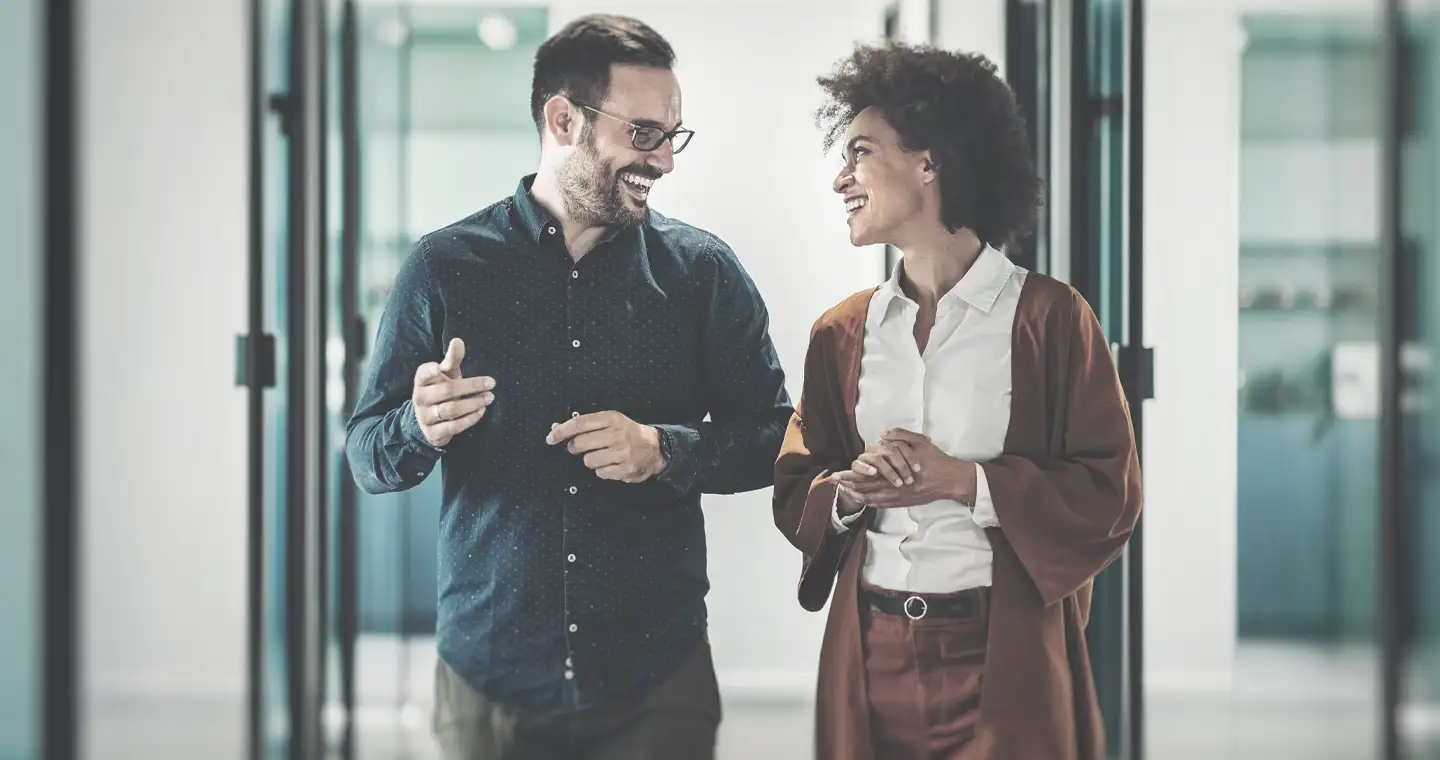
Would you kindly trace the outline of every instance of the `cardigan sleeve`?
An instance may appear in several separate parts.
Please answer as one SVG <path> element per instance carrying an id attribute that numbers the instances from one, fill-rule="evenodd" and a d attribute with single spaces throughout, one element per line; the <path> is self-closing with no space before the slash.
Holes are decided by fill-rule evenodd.
<path id="1" fill-rule="evenodd" d="M 836 422 L 844 417 L 837 405 L 840 395 L 836 390 L 840 380 L 825 344 L 826 334 L 818 322 L 812 332 L 805 362 L 802 393 L 789 422 L 776 463 L 772 510 L 776 527 L 803 555 L 804 561 L 799 591 L 801 605 L 814 612 L 824 606 L 848 536 L 831 530 L 831 523 L 836 494 L 836 485 L 831 475 L 850 466 Z"/>
<path id="2" fill-rule="evenodd" d="M 1083 587 L 1120 554 L 1138 519 L 1142 500 L 1140 470 L 1129 409 L 1103 331 L 1088 304 L 1071 289 L 1068 304 L 1059 300 L 1046 324 L 1044 360 L 1062 381 L 1051 386 L 1050 408 L 1058 410 L 1061 442 L 1059 455 L 1042 462 L 1016 455 L 1003 455 L 983 465 L 1001 532 L 1015 551 L 1046 606 L 1062 600 Z"/>

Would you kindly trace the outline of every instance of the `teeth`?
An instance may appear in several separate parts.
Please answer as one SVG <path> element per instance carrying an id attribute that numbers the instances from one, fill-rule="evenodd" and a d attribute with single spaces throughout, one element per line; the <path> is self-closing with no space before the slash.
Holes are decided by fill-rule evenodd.
<path id="1" fill-rule="evenodd" d="M 867 199 L 863 198 L 856 198 L 846 202 L 846 209 L 851 212 L 855 211 L 867 205 Z"/>
<path id="2" fill-rule="evenodd" d="M 653 186 L 654 180 L 650 178 L 642 177 L 638 175 L 628 174 L 622 175 L 622 179 L 632 184 L 648 189 Z"/>

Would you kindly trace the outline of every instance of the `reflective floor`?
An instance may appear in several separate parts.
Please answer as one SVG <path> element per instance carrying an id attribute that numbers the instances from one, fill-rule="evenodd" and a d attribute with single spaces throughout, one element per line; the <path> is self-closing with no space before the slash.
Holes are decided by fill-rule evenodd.
<path id="1" fill-rule="evenodd" d="M 1164 760 L 1272 760 L 1285 757 L 1312 760 L 1363 760 L 1377 755 L 1375 662 L 1363 651 L 1247 645 L 1238 656 L 1234 687 L 1224 691 L 1174 688 L 1149 694 L 1149 757 Z M 89 757 L 99 760 L 242 760 L 239 700 L 198 697 L 107 699 L 90 705 Z M 410 644 L 411 703 L 400 707 L 393 688 L 403 662 L 394 643 L 371 647 L 362 654 L 361 694 L 363 706 L 358 715 L 358 760 L 439 760 L 428 734 L 430 652 L 423 641 Z M 720 760 L 801 760 L 810 756 L 812 707 L 806 700 L 758 699 L 727 693 L 719 750 Z M 1412 733 L 1440 740 L 1440 711 L 1413 711 L 1407 718 Z M 1432 751 L 1416 753 L 1417 758 L 1440 757 L 1440 744 L 1431 743 Z M 392 693 L 382 694 L 381 685 L 390 684 Z"/>

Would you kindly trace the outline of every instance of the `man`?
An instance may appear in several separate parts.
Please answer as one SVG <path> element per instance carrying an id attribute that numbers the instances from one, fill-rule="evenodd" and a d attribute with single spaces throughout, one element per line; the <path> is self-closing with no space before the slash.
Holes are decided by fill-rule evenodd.
<path id="1" fill-rule="evenodd" d="M 542 142 L 539 171 L 522 180 L 514 196 L 420 240 L 399 272 L 379 332 L 370 376 L 349 427 L 347 452 L 359 486 L 372 493 L 413 488 L 443 459 L 435 732 L 447 758 L 474 758 L 712 758 L 721 709 L 706 634 L 706 551 L 700 495 L 767 488 L 791 408 L 760 295 L 731 250 L 714 236 L 649 210 L 646 197 L 693 135 L 681 126 L 681 98 L 669 43 L 634 18 L 599 15 L 578 19 L 542 45 L 535 59 L 531 107 Z"/>

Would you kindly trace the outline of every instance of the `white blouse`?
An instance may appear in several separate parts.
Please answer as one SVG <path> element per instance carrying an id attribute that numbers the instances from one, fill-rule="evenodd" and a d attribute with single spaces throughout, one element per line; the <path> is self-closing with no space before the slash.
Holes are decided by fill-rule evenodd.
<path id="1" fill-rule="evenodd" d="M 867 445 L 876 442 L 888 429 L 901 428 L 929 436 L 940 450 L 955 458 L 980 464 L 1001 454 L 1010 420 L 1012 331 L 1019 297 L 1027 272 L 987 245 L 965 276 L 938 301 L 936 320 L 923 355 L 913 337 L 919 305 L 904 294 L 899 283 L 904 261 L 897 263 L 891 278 L 872 295 L 865 327 L 856 418 L 859 433 Z M 944 593 L 991 585 L 992 550 L 983 528 L 999 526 L 983 470 L 977 467 L 977 497 L 974 509 L 948 499 L 904 509 L 878 509 L 870 528 L 863 578 L 881 588 L 918 593 Z M 832 528 L 843 532 L 860 514 L 843 519 L 832 517 Z"/>

